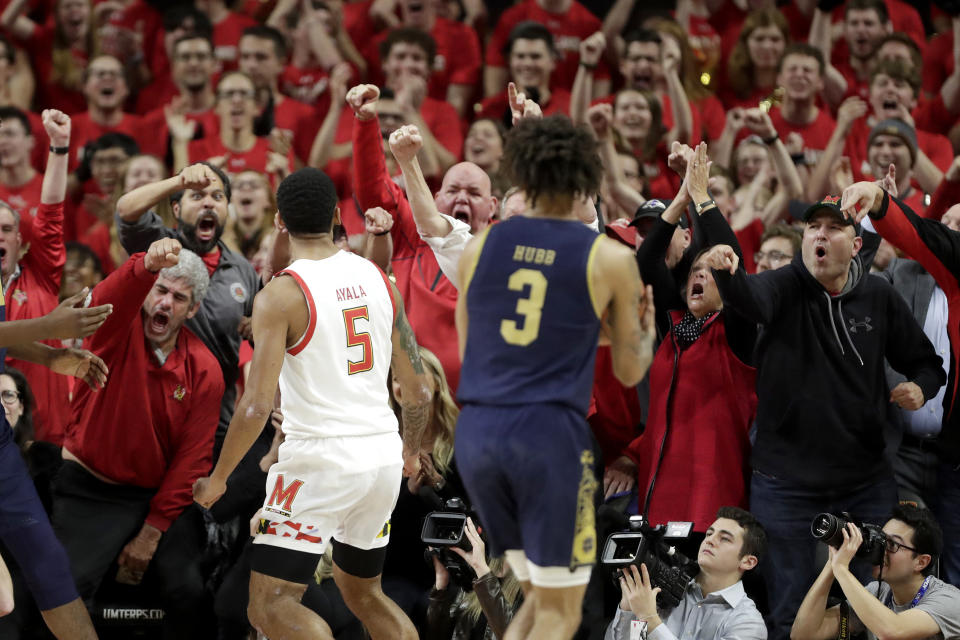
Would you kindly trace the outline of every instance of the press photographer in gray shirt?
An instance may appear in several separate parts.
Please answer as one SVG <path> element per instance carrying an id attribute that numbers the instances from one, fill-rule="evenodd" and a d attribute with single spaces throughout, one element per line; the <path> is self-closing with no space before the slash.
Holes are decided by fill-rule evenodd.
<path id="1" fill-rule="evenodd" d="M 850 522 L 843 531 L 843 541 L 838 548 L 830 547 L 828 561 L 804 599 L 791 630 L 792 640 L 817 639 L 826 640 L 839 637 L 841 629 L 845 629 L 847 637 L 865 630 L 868 640 L 908 638 L 916 640 L 960 640 L 960 590 L 933 576 L 934 561 L 943 548 L 942 532 L 930 510 L 900 503 L 893 510 L 891 517 L 883 527 L 885 546 L 882 563 L 874 568 L 874 577 L 879 578 L 865 587 L 850 573 L 849 564 L 863 542 L 863 533 Z M 827 600 L 834 578 L 838 582 L 847 601 L 827 609 Z"/>
<path id="2" fill-rule="evenodd" d="M 703 640 L 765 640 L 768 636 L 766 626 L 753 601 L 746 595 L 741 580 L 743 574 L 757 565 L 766 545 L 766 535 L 762 526 L 748 511 L 735 507 L 721 507 L 700 546 L 697 559 L 701 571 L 690 582 L 679 605 L 671 609 L 657 610 L 656 596 L 660 589 L 653 587 L 645 565 L 628 567 L 620 581 L 623 596 L 613 621 L 606 631 L 605 640 L 636 640 L 643 637 L 653 640 L 675 640 L 682 637 Z"/>

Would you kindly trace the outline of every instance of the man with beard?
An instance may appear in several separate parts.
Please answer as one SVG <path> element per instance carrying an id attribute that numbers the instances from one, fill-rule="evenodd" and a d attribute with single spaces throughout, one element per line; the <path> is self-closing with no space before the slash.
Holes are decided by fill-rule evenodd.
<path id="1" fill-rule="evenodd" d="M 231 251 L 220 240 L 227 219 L 230 194 L 230 179 L 219 169 L 203 162 L 185 168 L 177 175 L 162 181 L 145 185 L 124 195 L 117 203 L 117 220 L 120 242 L 129 254 L 144 250 L 153 242 L 164 237 L 174 238 L 202 258 L 210 276 L 210 289 L 196 315 L 187 321 L 187 327 L 204 342 L 220 363 L 225 384 L 217 436 L 217 452 L 232 415 L 235 402 L 241 332 L 249 333 L 249 323 L 244 320 L 251 315 L 253 298 L 260 286 L 259 279 L 249 262 L 242 256 Z M 157 214 L 151 208 L 165 198 L 171 198 L 178 226 L 176 230 L 166 228 Z"/>
<path id="2" fill-rule="evenodd" d="M 457 289 L 443 274 L 431 247 L 420 235 L 433 236 L 441 242 L 453 228 L 452 219 L 468 224 L 473 234 L 486 228 L 497 209 L 497 199 L 492 196 L 489 176 L 475 164 L 466 162 L 454 165 L 446 173 L 435 199 L 437 209 L 451 217 L 436 220 L 436 228 L 420 230 L 405 194 L 389 178 L 382 148 L 382 134 L 377 114 L 380 92 L 374 85 L 359 85 L 348 91 L 347 102 L 355 111 L 353 155 L 356 196 L 364 212 L 377 206 L 384 209 L 393 217 L 384 227 L 367 225 L 374 251 L 390 256 L 398 287 L 406 303 L 411 323 L 420 343 L 439 357 L 452 390 L 457 388 L 460 365 L 454 321 Z M 427 136 L 418 129 L 424 148 Z"/>
<path id="3" fill-rule="evenodd" d="M 204 261 L 173 238 L 161 238 L 151 244 L 146 253 L 135 254 L 91 293 L 93 304 L 112 303 L 115 309 L 104 330 L 92 337 L 87 345 L 104 359 L 114 374 L 98 395 L 80 388 L 73 399 L 73 415 L 62 450 L 64 459 L 53 488 L 53 525 L 66 550 L 80 596 L 89 604 L 114 559 L 120 568 L 117 576 L 122 582 L 139 583 L 149 567 L 157 580 L 165 611 L 164 626 L 185 638 L 196 625 L 196 609 L 203 606 L 202 587 L 178 518 L 191 501 L 190 486 L 210 468 L 223 381 L 216 359 L 193 333 L 181 330 L 185 321 L 196 315 L 210 282 Z"/>

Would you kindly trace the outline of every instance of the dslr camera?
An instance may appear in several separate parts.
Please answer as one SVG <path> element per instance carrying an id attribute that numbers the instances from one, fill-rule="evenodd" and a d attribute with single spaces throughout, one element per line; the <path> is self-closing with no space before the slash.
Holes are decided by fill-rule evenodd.
<path id="1" fill-rule="evenodd" d="M 868 560 L 873 566 L 882 564 L 887 542 L 887 538 L 881 527 L 874 524 L 855 521 L 848 513 L 844 512 L 838 515 L 827 513 L 819 513 L 811 523 L 811 532 L 814 538 L 832 547 L 839 549 L 843 542 L 843 533 L 848 523 L 853 523 L 860 529 L 863 539 L 855 555 Z"/>
<path id="2" fill-rule="evenodd" d="M 420 540 L 428 547 L 424 554 L 425 561 L 432 566 L 432 556 L 437 556 L 450 574 L 452 581 L 465 591 L 471 591 L 474 577 L 474 571 L 461 556 L 451 551 L 454 546 L 468 552 L 472 550 L 472 546 L 466 535 L 467 508 L 463 500 L 459 498 L 448 499 L 441 510 L 431 512 L 425 517 Z"/>
<path id="3" fill-rule="evenodd" d="M 606 540 L 601 557 L 601 565 L 611 572 L 613 580 L 618 583 L 624 571 L 631 565 L 638 566 L 642 563 L 646 566 L 652 585 L 661 589 L 657 596 L 657 607 L 663 609 L 679 606 L 688 583 L 699 573 L 698 565 L 678 552 L 666 541 L 688 539 L 692 526 L 692 522 L 671 522 L 666 525 L 650 526 L 643 516 L 630 516 L 627 530 L 610 534 Z"/>

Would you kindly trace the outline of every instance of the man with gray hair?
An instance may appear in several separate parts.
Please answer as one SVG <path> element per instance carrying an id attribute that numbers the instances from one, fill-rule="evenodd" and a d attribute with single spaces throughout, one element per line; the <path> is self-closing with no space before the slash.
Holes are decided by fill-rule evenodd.
<path id="1" fill-rule="evenodd" d="M 194 592 L 198 587 L 187 567 L 196 564 L 182 556 L 175 532 L 166 533 L 192 499 L 191 484 L 209 471 L 224 384 L 218 361 L 198 337 L 182 326 L 196 314 L 209 285 L 209 273 L 202 259 L 170 237 L 154 241 L 145 253 L 136 254 L 92 291 L 92 304 L 113 303 L 114 312 L 107 326 L 85 345 L 105 361 L 112 374 L 107 386 L 97 395 L 79 389 L 73 399 L 73 412 L 63 449 L 64 464 L 53 486 L 53 525 L 67 552 L 81 597 L 89 603 L 114 559 L 119 566 L 117 580 L 136 584 L 146 575 L 156 581 L 167 613 L 163 624 L 171 629 L 188 629 L 204 599 Z"/>

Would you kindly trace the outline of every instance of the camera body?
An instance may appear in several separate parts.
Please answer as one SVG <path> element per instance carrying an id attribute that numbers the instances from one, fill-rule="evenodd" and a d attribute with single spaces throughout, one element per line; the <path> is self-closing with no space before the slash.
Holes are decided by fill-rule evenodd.
<path id="1" fill-rule="evenodd" d="M 814 538 L 835 548 L 839 549 L 843 542 L 843 533 L 848 523 L 854 523 L 860 530 L 864 538 L 855 555 L 869 561 L 873 566 L 882 564 L 886 547 L 887 537 L 880 526 L 869 523 L 858 522 L 851 517 L 849 513 L 843 512 L 838 515 L 827 513 L 818 514 L 811 523 L 811 532 Z"/>
<path id="2" fill-rule="evenodd" d="M 451 551 L 454 546 L 468 552 L 472 551 L 472 546 L 466 534 L 467 507 L 461 498 L 450 498 L 444 505 L 444 509 L 431 512 L 425 517 L 421 533 L 421 541 L 428 546 L 424 553 L 424 560 L 432 565 L 432 557 L 437 556 L 451 576 L 451 580 L 465 591 L 471 591 L 474 575 L 474 571 L 461 556 Z"/>
<path id="3" fill-rule="evenodd" d="M 665 540 L 678 540 L 688 538 L 692 527 L 692 522 L 671 522 L 666 525 L 650 526 L 643 516 L 630 516 L 628 530 L 610 534 L 606 540 L 601 557 L 601 565 L 612 572 L 612 578 L 616 583 L 630 565 L 638 566 L 642 563 L 646 566 L 652 585 L 661 589 L 657 597 L 658 608 L 666 609 L 678 606 L 688 584 L 699 572 L 699 566 L 679 552 Z"/>

